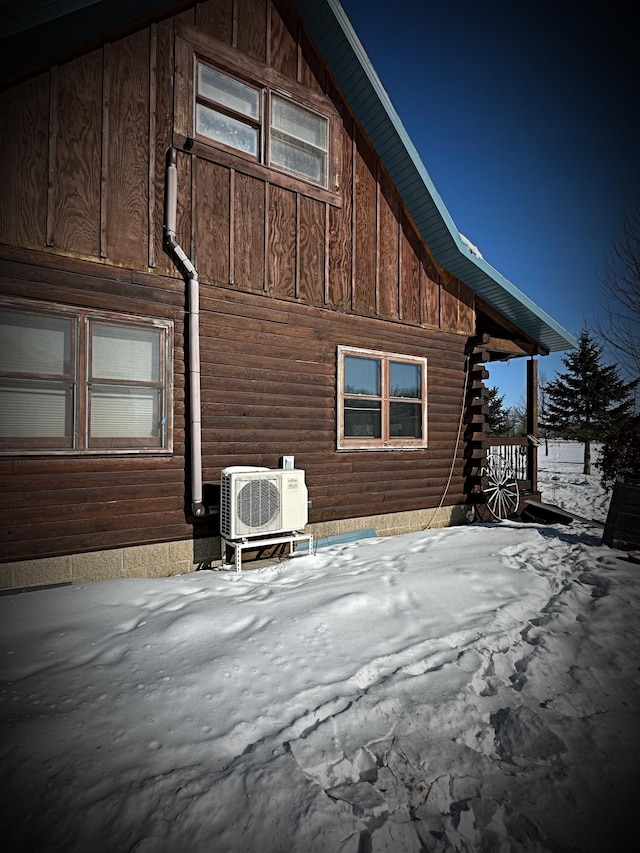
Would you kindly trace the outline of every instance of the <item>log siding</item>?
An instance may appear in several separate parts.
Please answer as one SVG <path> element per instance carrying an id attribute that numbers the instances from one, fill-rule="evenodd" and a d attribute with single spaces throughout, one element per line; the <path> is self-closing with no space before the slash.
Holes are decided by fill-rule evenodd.
<path id="1" fill-rule="evenodd" d="M 464 399 L 467 339 L 477 330 L 474 293 L 438 267 L 403 206 L 400 197 L 305 34 L 294 8 L 285 0 L 209 0 L 69 60 L 0 93 L 0 144 L 7 153 L 0 161 L 0 295 L 174 321 L 173 455 L 0 457 L 1 508 L 0 560 L 9 561 L 217 534 L 217 517 L 195 520 L 190 513 L 184 326 L 186 301 L 184 282 L 162 248 L 165 151 L 171 144 L 179 146 L 177 240 L 195 261 L 201 281 L 200 301 L 203 477 L 210 491 L 224 466 L 241 463 L 276 467 L 281 455 L 290 453 L 307 473 L 314 522 L 439 506 L 454 461 L 446 505 L 465 502 L 464 445 L 455 441 Z M 331 184 L 326 191 L 204 143 L 190 144 L 192 98 L 187 39 L 202 53 L 261 74 L 269 85 L 289 88 L 331 116 Z M 429 447 L 420 450 L 338 451 L 336 446 L 337 350 L 339 345 L 427 358 Z"/>

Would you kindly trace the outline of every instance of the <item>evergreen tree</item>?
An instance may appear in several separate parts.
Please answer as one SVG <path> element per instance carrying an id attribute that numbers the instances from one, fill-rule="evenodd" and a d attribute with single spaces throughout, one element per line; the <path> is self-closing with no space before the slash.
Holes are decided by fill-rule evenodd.
<path id="1" fill-rule="evenodd" d="M 606 490 L 612 489 L 618 477 L 638 477 L 640 470 L 640 414 L 623 416 L 615 422 L 608 431 L 597 463 L 601 473 L 601 483 Z"/>
<path id="2" fill-rule="evenodd" d="M 557 374 L 556 378 L 545 385 L 545 410 L 542 414 L 544 428 L 565 438 L 584 443 L 584 474 L 591 474 L 591 441 L 605 437 L 608 429 L 616 420 L 627 415 L 633 405 L 632 391 L 638 381 L 624 382 L 616 365 L 603 365 L 602 360 L 603 347 L 596 343 L 587 329 L 583 329 L 579 337 L 577 348 L 561 358 L 567 372 Z"/>
<path id="3" fill-rule="evenodd" d="M 505 435 L 507 428 L 507 412 L 503 407 L 504 395 L 498 396 L 499 388 L 495 386 L 487 389 L 486 404 L 486 416 L 489 427 L 490 433 L 494 435 Z"/>

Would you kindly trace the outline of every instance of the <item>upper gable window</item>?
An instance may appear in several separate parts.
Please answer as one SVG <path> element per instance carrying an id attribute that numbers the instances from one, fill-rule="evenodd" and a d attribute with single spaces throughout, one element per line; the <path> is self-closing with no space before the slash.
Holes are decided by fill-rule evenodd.
<path id="1" fill-rule="evenodd" d="M 198 67 L 195 126 L 197 134 L 205 136 L 214 141 L 239 150 L 255 157 L 260 155 L 261 106 L 262 92 L 199 62 Z"/>
<path id="2" fill-rule="evenodd" d="M 220 71 L 203 62 L 197 61 L 195 101 L 195 132 L 197 136 L 237 151 L 261 163 L 323 188 L 328 187 L 328 173 L 330 122 L 327 116 L 267 87 L 257 87 Z"/>
<path id="3" fill-rule="evenodd" d="M 274 94 L 271 100 L 270 164 L 326 187 L 327 183 L 327 170 L 329 123 L 327 118 L 299 105 L 287 98 Z"/>

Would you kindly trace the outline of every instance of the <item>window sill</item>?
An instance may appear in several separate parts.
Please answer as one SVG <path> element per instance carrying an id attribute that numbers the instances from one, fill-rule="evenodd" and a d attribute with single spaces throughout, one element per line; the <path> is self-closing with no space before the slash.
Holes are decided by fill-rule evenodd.
<path id="1" fill-rule="evenodd" d="M 326 203 L 337 208 L 342 208 L 342 201 L 341 194 L 312 184 L 270 167 L 244 157 L 239 153 L 232 153 L 213 144 L 206 143 L 198 139 L 192 139 L 174 132 L 173 143 L 176 148 L 197 157 L 264 181 L 268 183 Z"/>
<path id="2" fill-rule="evenodd" d="M 415 451 L 423 451 L 428 449 L 428 445 L 424 444 L 418 445 L 378 445 L 356 446 L 347 446 L 349 447 L 340 446 L 336 448 L 336 452 L 344 453 L 347 452 L 368 452 L 372 451 L 377 452 L 400 451 L 402 452 Z"/>
<path id="3" fill-rule="evenodd" d="M 7 457 L 72 457 L 76 458 L 90 456 L 94 457 L 99 456 L 127 457 L 143 455 L 148 456 L 173 456 L 173 449 L 160 449 L 156 448 L 150 449 L 113 449 L 109 450 L 101 449 L 65 450 L 45 449 L 0 449 L 0 458 Z"/>

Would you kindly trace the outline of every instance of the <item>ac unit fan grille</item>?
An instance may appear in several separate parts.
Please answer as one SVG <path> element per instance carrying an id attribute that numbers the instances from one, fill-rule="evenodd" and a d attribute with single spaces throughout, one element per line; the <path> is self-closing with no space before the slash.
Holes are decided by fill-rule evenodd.
<path id="1" fill-rule="evenodd" d="M 240 521 L 248 527 L 258 528 L 267 525 L 276 515 L 280 509 L 280 496 L 278 488 L 274 483 L 267 480 L 252 480 L 244 485 L 237 494 L 236 499 L 237 515 Z"/>

